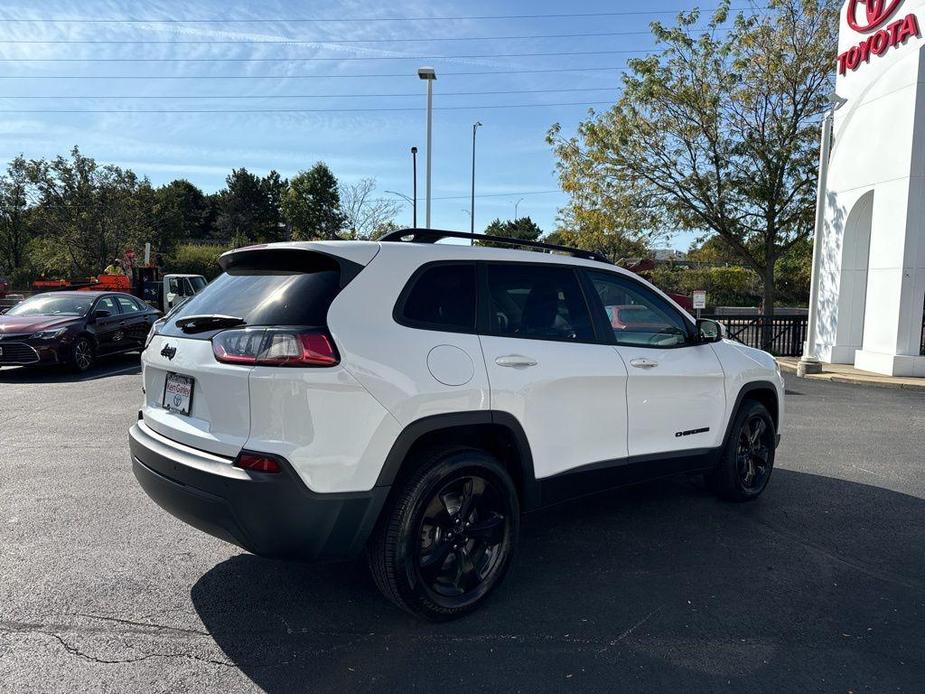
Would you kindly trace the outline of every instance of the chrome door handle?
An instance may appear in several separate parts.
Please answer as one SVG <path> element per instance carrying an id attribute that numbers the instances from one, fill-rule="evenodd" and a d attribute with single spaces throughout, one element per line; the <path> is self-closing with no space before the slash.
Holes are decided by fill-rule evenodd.
<path id="1" fill-rule="evenodd" d="M 498 357 L 495 362 L 498 366 L 512 368 L 525 368 L 537 366 L 538 362 L 532 358 L 520 355 L 507 355 Z"/>
<path id="2" fill-rule="evenodd" d="M 645 369 L 651 369 L 656 367 L 659 365 L 658 362 L 649 359 L 643 358 L 638 358 L 630 361 L 630 365 L 636 368 Z"/>

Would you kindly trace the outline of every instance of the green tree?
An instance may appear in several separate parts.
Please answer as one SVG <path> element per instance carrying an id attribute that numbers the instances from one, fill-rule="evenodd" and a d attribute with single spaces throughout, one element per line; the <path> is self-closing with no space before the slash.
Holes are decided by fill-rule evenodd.
<path id="1" fill-rule="evenodd" d="M 520 240 L 533 241 L 537 241 L 543 233 L 540 227 L 528 216 L 516 219 L 503 221 L 500 219 L 496 219 L 487 226 L 484 232 L 487 235 L 498 236 Z M 504 244 L 498 244 L 488 241 L 480 241 L 479 245 L 487 246 L 508 247 Z"/>
<path id="2" fill-rule="evenodd" d="M 280 240 L 284 234 L 280 226 L 281 218 L 280 207 L 281 191 L 286 185 L 274 170 L 266 178 L 262 178 L 242 168 L 233 171 L 226 179 L 226 187 L 219 195 L 216 228 L 217 235 L 223 240 L 231 241 L 238 246 L 253 242 L 267 242 Z"/>
<path id="3" fill-rule="evenodd" d="M 337 179 L 327 165 L 319 161 L 309 171 L 302 171 L 292 178 L 282 200 L 282 208 L 294 239 L 304 240 L 319 239 L 337 239 L 346 222 L 346 216 L 342 210 Z"/>
<path id="4" fill-rule="evenodd" d="M 183 178 L 173 181 L 154 190 L 153 214 L 155 215 L 154 226 L 158 233 L 159 239 L 158 249 L 169 250 L 178 242 L 208 237 L 211 211 L 208 199 L 198 187 Z"/>
<path id="5" fill-rule="evenodd" d="M 130 240 L 144 238 L 150 234 L 150 223 L 144 207 L 137 204 L 141 184 L 134 173 L 113 165 L 99 166 L 94 159 L 83 156 L 75 146 L 68 158 L 60 156 L 51 161 L 33 161 L 29 163 L 30 180 L 36 187 L 40 201 L 36 220 L 43 226 L 42 265 L 45 270 L 69 271 L 74 274 L 85 275 L 98 274 L 114 257 L 121 257 Z"/>
<path id="6" fill-rule="evenodd" d="M 282 178 L 277 171 L 272 170 L 261 181 L 261 187 L 266 198 L 266 217 L 264 231 L 264 239 L 269 242 L 286 240 L 289 236 L 282 210 L 283 199 L 288 188 L 288 181 Z"/>
<path id="7" fill-rule="evenodd" d="M 819 119 L 832 85 L 840 0 L 769 0 L 767 12 L 735 16 L 727 32 L 725 26 L 730 18 L 730 0 L 723 0 L 709 21 L 706 32 L 694 35 L 701 22 L 699 10 L 680 14 L 676 26 L 651 25 L 661 51 L 647 57 L 629 60 L 621 98 L 608 113 L 590 115 L 573 138 L 563 138 L 557 124 L 547 136 L 559 160 L 559 172 L 565 190 L 586 189 L 592 208 L 609 211 L 617 201 L 647 218 L 645 228 L 697 230 L 718 235 L 734 250 L 741 263 L 759 274 L 765 311 L 774 312 L 776 261 L 808 236 L 813 228 Z"/>
<path id="8" fill-rule="evenodd" d="M 0 176 L 0 268 L 12 271 L 25 266 L 27 246 L 36 233 L 37 226 L 33 222 L 33 212 L 36 202 L 37 190 L 30 179 L 28 163 L 21 154 L 9 164 L 6 173 Z"/>

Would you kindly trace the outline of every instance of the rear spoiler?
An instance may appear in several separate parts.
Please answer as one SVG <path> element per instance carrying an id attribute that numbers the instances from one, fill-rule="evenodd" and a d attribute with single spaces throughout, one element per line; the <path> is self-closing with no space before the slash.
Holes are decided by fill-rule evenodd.
<path id="1" fill-rule="evenodd" d="M 335 254 L 313 247 L 263 245 L 247 247 L 227 252 L 220 257 L 218 262 L 223 271 L 233 274 L 237 272 L 253 272 L 270 274 L 282 272 L 292 272 L 309 273 L 335 270 L 339 271 L 341 289 L 351 282 L 363 269 L 365 265 Z"/>

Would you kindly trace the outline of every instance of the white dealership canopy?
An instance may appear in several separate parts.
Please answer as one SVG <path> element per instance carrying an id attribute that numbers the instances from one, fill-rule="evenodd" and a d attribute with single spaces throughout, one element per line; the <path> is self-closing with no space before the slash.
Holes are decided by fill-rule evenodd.
<path id="1" fill-rule="evenodd" d="M 815 353 L 823 362 L 854 364 L 857 368 L 889 375 L 925 377 L 925 357 L 922 352 L 925 305 L 925 55 L 922 29 L 925 25 L 925 0 L 848 0 L 842 9 L 836 94 L 845 102 L 835 113 L 832 150 L 826 191 L 815 308 L 817 329 Z"/>

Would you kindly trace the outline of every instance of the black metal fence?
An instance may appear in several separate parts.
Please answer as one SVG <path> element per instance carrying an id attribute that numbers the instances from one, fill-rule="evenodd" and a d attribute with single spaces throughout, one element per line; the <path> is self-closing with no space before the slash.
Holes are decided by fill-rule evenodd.
<path id="1" fill-rule="evenodd" d="M 921 340 L 920 347 L 920 355 L 925 357 L 925 316 L 923 316 L 923 320 Z"/>
<path id="2" fill-rule="evenodd" d="M 801 356 L 806 338 L 808 320 L 806 316 L 723 315 L 702 316 L 725 324 L 728 338 L 738 341 L 745 345 L 761 349 L 777 356 Z"/>

